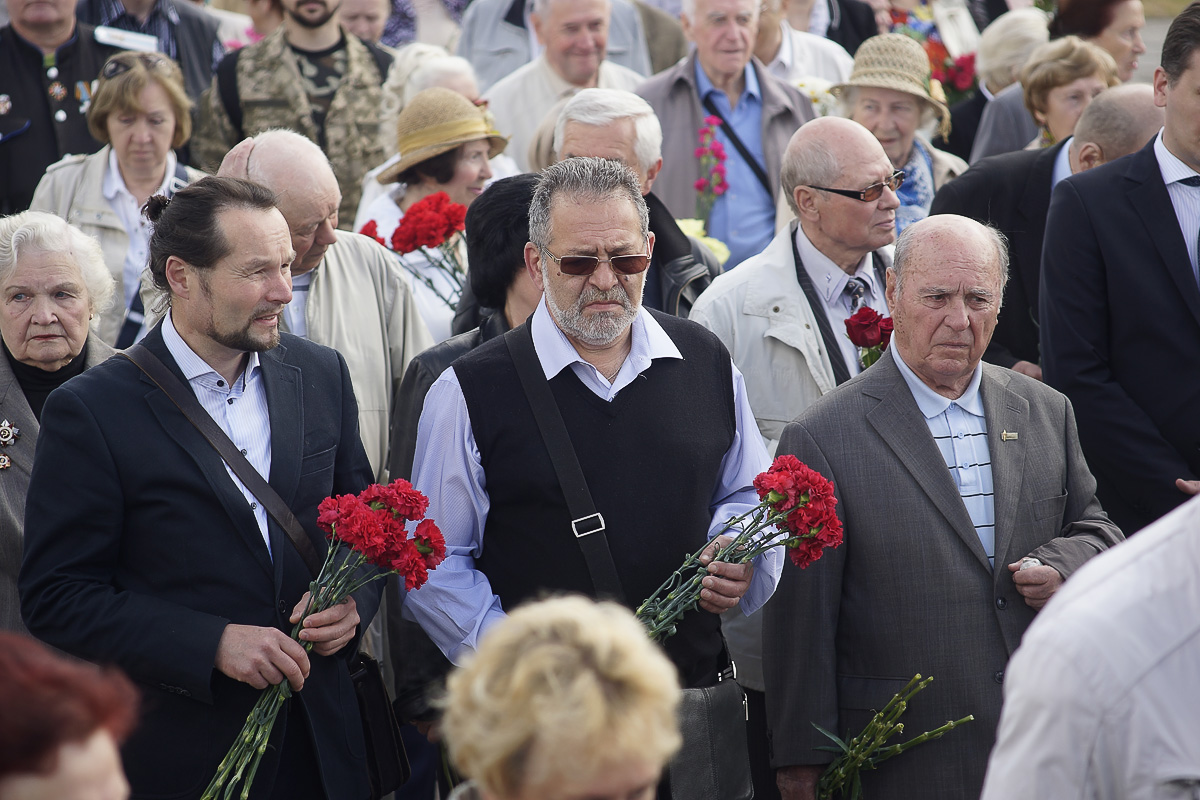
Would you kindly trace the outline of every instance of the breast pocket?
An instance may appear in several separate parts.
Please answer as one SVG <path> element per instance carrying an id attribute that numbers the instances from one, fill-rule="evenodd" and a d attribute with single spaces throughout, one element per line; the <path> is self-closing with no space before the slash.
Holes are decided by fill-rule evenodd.
<path id="1" fill-rule="evenodd" d="M 331 471 L 336 457 L 337 447 L 335 446 L 303 457 L 300 474 L 302 478 L 325 471 Z"/>
<path id="2" fill-rule="evenodd" d="M 1034 501 L 1031 506 L 1031 510 L 1034 521 L 1040 521 L 1048 519 L 1059 519 L 1064 515 L 1068 497 L 1067 493 L 1060 496 L 1048 498 L 1042 500 Z"/>

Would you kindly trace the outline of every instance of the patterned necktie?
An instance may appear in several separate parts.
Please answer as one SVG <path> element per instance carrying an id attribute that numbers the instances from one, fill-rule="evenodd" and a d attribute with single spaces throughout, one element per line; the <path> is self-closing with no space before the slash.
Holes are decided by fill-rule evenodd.
<path id="1" fill-rule="evenodd" d="M 857 277 L 850 277 L 847 282 L 844 292 L 850 299 L 850 312 L 853 314 L 861 307 L 863 298 L 868 288 L 865 280 Z"/>

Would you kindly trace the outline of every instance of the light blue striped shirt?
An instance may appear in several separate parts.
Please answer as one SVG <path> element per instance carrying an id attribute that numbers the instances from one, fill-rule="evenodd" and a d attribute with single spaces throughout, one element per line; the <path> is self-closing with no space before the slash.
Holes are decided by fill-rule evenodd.
<path id="1" fill-rule="evenodd" d="M 163 338 L 168 349 L 200 403 L 246 457 L 258 473 L 269 480 L 271 464 L 271 431 L 266 392 L 258 353 L 251 351 L 245 370 L 231 387 L 223 377 L 189 347 L 174 326 L 169 310 L 162 323 Z M 269 554 L 271 550 L 266 510 L 226 464 L 227 472 L 251 508 Z"/>
<path id="2" fill-rule="evenodd" d="M 1199 174 L 1169 151 L 1163 141 L 1163 134 L 1161 130 L 1154 142 L 1155 155 L 1185 242 L 1193 274 L 1200 282 L 1200 268 L 1198 268 L 1198 236 L 1200 236 L 1200 187 L 1187 186 L 1180 181 Z"/>
<path id="3" fill-rule="evenodd" d="M 475 568 L 475 557 L 483 551 L 483 536 L 490 507 L 483 467 L 460 384 L 452 367 L 445 370 L 429 390 L 419 424 L 412 483 L 429 498 L 428 517 L 436 519 L 446 539 L 447 557 L 421 589 L 409 593 L 404 600 L 404 615 L 419 622 L 436 644 L 456 662 L 475 648 L 487 628 L 504 617 L 504 611 L 486 576 Z M 611 384 L 593 365 L 584 361 L 552 319 L 543 298 L 532 317 L 532 334 L 541 367 L 548 380 L 569 367 L 586 387 L 597 396 L 609 402 L 659 358 L 682 358 L 681 353 L 658 323 L 642 308 L 632 324 L 631 350 Z M 710 539 L 720 533 L 726 520 L 751 508 L 759 501 L 751 482 L 770 462 L 756 426 L 741 373 L 733 366 L 736 434 L 723 459 L 719 482 L 712 493 Z M 758 609 L 773 593 L 783 565 L 784 553 L 777 547 L 756 558 L 754 576 L 740 606 L 747 615 Z"/>
<path id="4" fill-rule="evenodd" d="M 892 349 L 898 369 L 908 385 L 952 476 L 993 569 L 995 553 L 995 527 L 994 492 L 985 414 L 979 391 L 982 374 L 982 364 L 977 365 L 971 381 L 961 397 L 954 401 L 933 391 L 903 361 L 898 350 Z"/>

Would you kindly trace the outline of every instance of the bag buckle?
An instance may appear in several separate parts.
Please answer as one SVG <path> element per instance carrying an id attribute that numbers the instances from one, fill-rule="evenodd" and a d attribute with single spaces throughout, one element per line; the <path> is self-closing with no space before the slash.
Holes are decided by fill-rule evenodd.
<path id="1" fill-rule="evenodd" d="M 582 538 L 591 534 L 603 532 L 606 528 L 603 516 L 598 512 L 576 519 L 571 522 L 572 529 L 576 538 Z"/>
<path id="2" fill-rule="evenodd" d="M 719 672 L 717 676 L 717 682 L 720 683 L 725 680 L 736 679 L 737 671 L 735 661 L 730 660 L 729 665 Z"/>

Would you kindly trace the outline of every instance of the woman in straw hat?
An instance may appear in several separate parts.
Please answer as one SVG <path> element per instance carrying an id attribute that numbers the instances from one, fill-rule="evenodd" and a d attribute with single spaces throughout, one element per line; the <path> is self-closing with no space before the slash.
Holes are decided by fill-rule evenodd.
<path id="1" fill-rule="evenodd" d="M 377 236 L 388 242 L 406 212 L 418 202 L 438 192 L 444 192 L 452 202 L 468 207 L 492 177 L 489 160 L 503 151 L 508 141 L 494 130 L 485 111 L 460 94 L 445 88 L 435 87 L 418 93 L 397 117 L 397 146 L 400 160 L 378 176 L 380 184 L 396 184 L 392 190 L 377 198 L 367 211 L 365 225 L 373 224 Z M 464 275 L 452 276 L 415 253 L 405 256 L 401 261 L 423 318 L 437 342 L 451 336 L 451 323 Z"/>
<path id="2" fill-rule="evenodd" d="M 961 158 L 934 148 L 919 129 L 930 126 L 937 119 L 939 133 L 945 138 L 949 132 L 949 112 L 944 103 L 940 85 L 931 82 L 931 69 L 923 48 L 916 41 L 902 34 L 884 34 L 866 40 L 856 53 L 853 71 L 847 82 L 832 88 L 842 105 L 844 114 L 870 130 L 880 142 L 895 168 L 905 171 L 905 180 L 897 193 L 902 204 L 896 215 L 897 235 L 909 224 L 927 216 L 935 193 L 946 182 L 967 170 L 967 164 Z"/>

